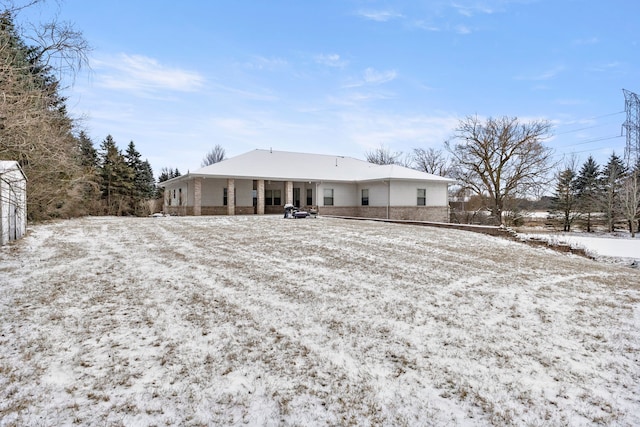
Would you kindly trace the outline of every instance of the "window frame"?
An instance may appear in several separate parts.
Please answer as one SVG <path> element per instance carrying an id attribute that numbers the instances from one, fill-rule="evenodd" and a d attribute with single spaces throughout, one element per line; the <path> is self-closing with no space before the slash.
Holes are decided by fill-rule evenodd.
<path id="1" fill-rule="evenodd" d="M 369 189 L 367 188 L 365 189 L 361 189 L 361 206 L 369 206 Z"/>
<path id="2" fill-rule="evenodd" d="M 323 205 L 326 206 L 334 206 L 334 189 L 332 188 L 326 188 L 324 189 L 323 190 Z"/>
<path id="3" fill-rule="evenodd" d="M 418 188 L 417 191 L 417 206 L 426 206 L 426 188 Z"/>

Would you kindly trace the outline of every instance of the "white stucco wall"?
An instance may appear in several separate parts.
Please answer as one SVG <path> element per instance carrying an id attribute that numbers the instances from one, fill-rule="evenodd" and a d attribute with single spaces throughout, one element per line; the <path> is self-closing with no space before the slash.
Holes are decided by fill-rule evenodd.
<path id="1" fill-rule="evenodd" d="M 356 184 L 332 182 L 323 182 L 318 185 L 317 200 L 318 206 L 324 206 L 324 189 L 333 189 L 333 195 L 334 201 L 333 206 L 357 206 L 360 204 L 359 195 Z"/>
<path id="2" fill-rule="evenodd" d="M 423 182 L 413 182 L 391 181 L 391 206 L 417 206 L 417 189 L 426 189 L 426 206 L 448 206 L 447 183 Z"/>
<path id="3" fill-rule="evenodd" d="M 357 202 L 356 206 L 361 206 L 361 201 L 362 189 L 369 189 L 369 206 L 376 207 L 381 207 L 387 206 L 388 202 L 388 182 L 378 181 L 376 182 L 371 182 L 359 184 L 357 190 Z"/>
<path id="4" fill-rule="evenodd" d="M 201 186 L 201 206 L 223 206 L 224 189 L 227 185 L 227 179 L 217 179 L 203 178 Z"/>
<path id="5" fill-rule="evenodd" d="M 238 180 L 236 179 L 234 183 L 235 187 L 236 205 L 239 206 L 253 206 L 253 180 Z"/>

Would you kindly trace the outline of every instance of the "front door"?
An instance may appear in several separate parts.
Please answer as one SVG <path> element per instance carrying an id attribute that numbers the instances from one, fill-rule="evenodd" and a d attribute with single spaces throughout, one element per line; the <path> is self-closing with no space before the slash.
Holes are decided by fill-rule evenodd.
<path id="1" fill-rule="evenodd" d="M 293 188 L 293 202 L 294 206 L 300 208 L 301 206 L 300 193 L 301 195 L 300 188 Z"/>

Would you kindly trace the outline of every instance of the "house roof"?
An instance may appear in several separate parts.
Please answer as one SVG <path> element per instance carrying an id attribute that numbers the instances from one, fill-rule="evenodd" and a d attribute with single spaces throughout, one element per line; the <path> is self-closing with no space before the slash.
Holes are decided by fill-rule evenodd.
<path id="1" fill-rule="evenodd" d="M 26 180 L 26 176 L 24 173 L 22 169 L 17 161 L 14 161 L 0 160 L 0 175 L 9 172 L 13 170 L 18 170 L 22 175 Z"/>
<path id="2" fill-rule="evenodd" d="M 363 181 L 396 180 L 431 181 L 453 183 L 452 179 L 422 172 L 397 165 L 378 165 L 350 157 L 256 149 L 246 153 L 199 169 L 166 182 L 170 182 L 196 177 L 280 180 L 303 181 L 339 181 L 348 182 Z"/>

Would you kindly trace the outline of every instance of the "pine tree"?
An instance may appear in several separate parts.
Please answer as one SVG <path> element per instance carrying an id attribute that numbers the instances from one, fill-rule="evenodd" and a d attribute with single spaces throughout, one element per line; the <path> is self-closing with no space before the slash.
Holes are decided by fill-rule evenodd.
<path id="1" fill-rule="evenodd" d="M 134 172 L 128 165 L 124 156 L 117 146 L 111 135 L 108 135 L 101 145 L 100 150 L 100 168 L 102 196 L 105 203 L 105 213 L 109 215 L 121 215 L 129 213 L 129 203 L 128 203 L 133 185 Z"/>
<path id="2" fill-rule="evenodd" d="M 100 202 L 101 196 L 100 183 L 101 179 L 99 169 L 99 161 L 98 152 L 89 136 L 81 130 L 77 138 L 78 160 L 82 168 L 82 178 L 80 182 L 83 202 L 83 213 L 95 215 L 101 213 Z"/>
<path id="3" fill-rule="evenodd" d="M 578 175 L 576 185 L 578 197 L 578 205 L 580 212 L 586 215 L 587 225 L 587 232 L 592 232 L 592 214 L 597 211 L 601 194 L 599 165 L 595 161 L 591 155 L 583 165 Z"/>
<path id="4" fill-rule="evenodd" d="M 148 160 L 142 162 L 138 181 L 141 194 L 144 200 L 148 200 L 152 199 L 156 197 L 156 184 L 152 168 Z"/>
<path id="5" fill-rule="evenodd" d="M 12 159 L 19 162 L 28 178 L 27 187 L 28 219 L 33 220 L 81 215 L 84 196 L 83 171 L 77 147 L 77 140 L 72 133 L 73 123 L 66 111 L 65 100 L 61 93 L 57 75 L 60 70 L 54 67 L 56 59 L 67 58 L 68 50 L 82 49 L 81 44 L 76 44 L 81 38 L 75 40 L 67 39 L 62 44 L 58 37 L 63 37 L 54 23 L 47 26 L 51 31 L 51 45 L 27 46 L 9 11 L 0 12 L 0 116 L 0 158 Z M 35 31 L 43 30 L 34 26 Z"/>
<path id="6" fill-rule="evenodd" d="M 626 173 L 626 168 L 622 159 L 613 152 L 607 164 L 603 169 L 601 182 L 602 186 L 602 192 L 601 205 L 604 213 L 607 226 L 609 232 L 613 232 L 616 219 L 621 216 L 621 205 L 620 194 Z"/>
<path id="7" fill-rule="evenodd" d="M 577 209 L 578 196 L 577 185 L 577 176 L 574 168 L 568 167 L 557 175 L 557 182 L 555 192 L 552 198 L 552 213 L 561 213 L 563 224 L 563 231 L 567 232 L 571 230 L 571 225 L 580 215 Z"/>
<path id="8" fill-rule="evenodd" d="M 125 154 L 125 158 L 128 166 L 133 172 L 133 179 L 130 194 L 130 207 L 133 213 L 139 216 L 149 214 L 149 208 L 146 202 L 155 196 L 155 181 L 150 163 L 146 160 L 142 161 L 140 153 L 137 150 L 133 141 L 131 141 L 128 146 Z"/>

